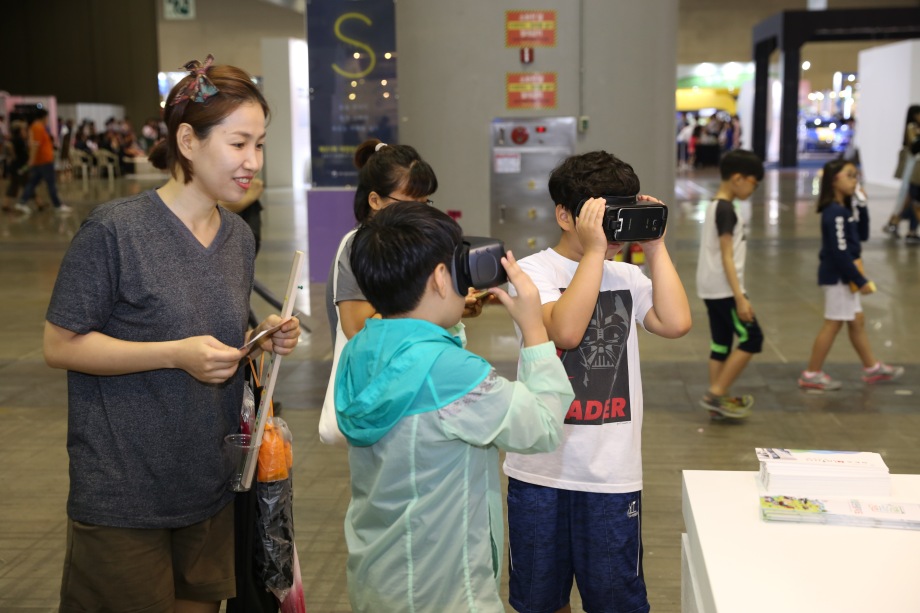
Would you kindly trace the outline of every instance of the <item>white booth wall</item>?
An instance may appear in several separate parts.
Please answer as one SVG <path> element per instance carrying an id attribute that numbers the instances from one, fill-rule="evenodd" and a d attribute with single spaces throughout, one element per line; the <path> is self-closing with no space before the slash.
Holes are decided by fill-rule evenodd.
<path id="1" fill-rule="evenodd" d="M 577 137 L 576 152 L 605 149 L 632 164 L 640 178 L 643 193 L 654 194 L 669 203 L 673 198 L 675 166 L 674 143 L 674 103 L 678 1 L 611 2 L 607 0 L 582 0 L 563 3 L 545 0 L 534 0 L 526 9 L 557 11 L 556 47 L 535 49 L 533 64 L 521 64 L 518 48 L 505 48 L 505 4 L 482 0 L 446 3 L 423 0 L 401 0 L 396 5 L 399 88 L 399 141 L 416 147 L 437 172 L 440 187 L 433 198 L 439 208 L 459 210 L 465 233 L 485 235 L 490 232 L 490 121 L 496 117 L 589 116 L 589 128 Z M 506 72 L 557 72 L 557 108 L 535 111 L 507 110 L 505 86 Z M 547 206 L 553 206 L 547 192 Z"/>
<path id="2" fill-rule="evenodd" d="M 864 50 L 859 53 L 859 64 L 860 94 L 856 127 L 856 136 L 860 152 L 864 183 L 895 187 L 901 183 L 893 176 L 903 139 L 907 109 L 911 104 L 920 104 L 920 40 L 910 40 Z"/>

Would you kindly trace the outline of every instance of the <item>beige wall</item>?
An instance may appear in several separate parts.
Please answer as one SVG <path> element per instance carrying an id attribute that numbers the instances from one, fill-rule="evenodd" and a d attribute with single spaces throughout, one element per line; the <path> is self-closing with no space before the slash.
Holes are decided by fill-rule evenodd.
<path id="1" fill-rule="evenodd" d="M 631 163 L 642 181 L 642 190 L 670 201 L 673 194 L 673 129 L 677 0 L 592 0 L 576 1 L 530 0 L 526 7 L 533 10 L 553 9 L 557 11 L 557 47 L 536 49 L 534 63 L 522 67 L 517 50 L 504 48 L 504 14 L 509 5 L 488 0 L 436 3 L 429 0 L 400 0 L 397 4 L 397 44 L 399 51 L 400 140 L 417 147 L 436 170 L 439 178 L 438 205 L 461 211 L 464 230 L 472 235 L 490 233 L 490 122 L 494 117 L 579 115 L 579 60 L 583 49 L 585 82 L 582 113 L 591 117 L 588 132 L 578 135 L 577 153 L 604 148 Z M 539 111 L 507 110 L 505 103 L 505 72 L 558 72 L 558 108 Z M 584 6 L 583 25 L 578 6 Z"/>
<path id="2" fill-rule="evenodd" d="M 235 65 L 258 77 L 262 71 L 261 38 L 290 38 L 305 39 L 305 17 L 301 13 L 258 0 L 196 0 L 197 15 L 195 21 L 163 20 L 162 2 L 157 2 L 159 45 L 159 71 L 178 71 L 183 64 L 192 59 L 202 60 L 210 52 L 218 63 Z"/>
<path id="3" fill-rule="evenodd" d="M 678 64 L 691 64 L 706 62 L 750 61 L 752 57 L 752 28 L 759 22 L 782 11 L 807 9 L 807 0 L 760 0 L 753 2 L 722 0 L 679 0 Z M 814 43 L 803 46 L 802 60 L 809 60 L 813 67 L 802 77 L 811 81 L 814 89 L 829 89 L 834 71 L 856 71 L 858 51 L 893 41 L 882 41 L 878 43 L 865 42 Z M 828 0 L 828 9 L 919 7 L 920 0 Z"/>
<path id="4" fill-rule="evenodd" d="M 4 18 L 8 24 L 41 21 L 48 53 L 22 53 L 33 45 L 28 28 L 7 28 L 0 40 L 0 56 L 16 59 L 0 63 L 0 88 L 16 94 L 55 94 L 61 103 L 93 102 L 122 105 L 137 122 L 159 110 L 154 73 L 158 70 L 177 70 L 184 62 L 213 52 L 218 62 L 238 65 L 256 75 L 262 73 L 261 39 L 282 37 L 305 38 L 305 17 L 300 13 L 260 0 L 196 0 L 197 18 L 192 21 L 163 21 L 161 0 L 45 0 L 10 4 Z M 806 0 L 760 0 L 753 2 L 725 0 L 670 0 L 639 28 L 622 33 L 619 40 L 641 39 L 633 47 L 641 50 L 649 40 L 675 51 L 678 64 L 751 60 L 751 29 L 758 22 L 781 11 L 806 9 Z M 486 23 L 471 10 L 494 10 L 486 0 L 444 2 L 401 0 L 397 6 L 401 26 L 400 39 L 409 51 L 420 53 L 417 63 L 405 56 L 401 59 L 401 80 L 404 84 L 417 64 L 429 74 L 429 55 L 442 44 L 429 33 L 458 16 L 469 29 L 454 51 L 433 71 L 439 75 L 464 69 L 470 58 L 478 58 L 483 51 L 480 43 Z M 814 43 L 804 46 L 802 59 L 812 61 L 812 69 L 803 75 L 815 89 L 829 88 L 833 71 L 856 71 L 858 51 L 892 41 L 873 43 Z M 618 76 L 608 84 L 603 73 L 588 85 L 606 83 L 615 92 L 643 84 L 651 74 L 657 79 L 673 79 L 673 74 L 663 73 L 653 56 L 637 52 L 631 56 L 637 73 Z M 920 0 L 829 0 L 829 8 L 920 7 Z M 560 110 L 573 115 L 570 76 L 559 67 L 563 88 L 560 92 Z M 556 0 L 533 2 L 528 7 L 559 8 L 563 24 L 574 1 L 561 3 Z M 602 0 L 621 11 L 631 12 L 639 0 Z M 536 55 L 540 64 L 559 56 L 556 52 Z M 597 112 L 589 112 L 594 127 L 602 126 Z M 603 38 L 606 25 L 602 20 L 594 37 Z M 444 83 L 440 77 L 424 85 L 430 87 Z M 425 45 L 412 45 L 417 38 L 425 39 Z M 664 126 L 669 122 L 651 122 L 648 126 Z M 497 15 L 507 6 L 493 7 Z"/>

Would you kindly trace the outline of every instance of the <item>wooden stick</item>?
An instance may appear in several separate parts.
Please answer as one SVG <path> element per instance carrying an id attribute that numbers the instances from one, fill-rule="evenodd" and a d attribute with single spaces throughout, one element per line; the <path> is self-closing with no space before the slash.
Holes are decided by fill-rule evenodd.
<path id="1" fill-rule="evenodd" d="M 258 450 L 261 444 L 267 420 L 277 374 L 279 370 L 282 356 L 272 353 L 269 375 L 262 382 L 264 389 L 259 406 L 252 440 L 253 444 L 247 456 L 240 485 L 248 491 L 251 487 L 258 457 Z M 294 306 L 294 293 L 297 288 L 304 262 L 305 256 L 304 252 L 297 250 L 295 254 L 282 309 L 281 318 L 286 319 L 291 317 Z"/>

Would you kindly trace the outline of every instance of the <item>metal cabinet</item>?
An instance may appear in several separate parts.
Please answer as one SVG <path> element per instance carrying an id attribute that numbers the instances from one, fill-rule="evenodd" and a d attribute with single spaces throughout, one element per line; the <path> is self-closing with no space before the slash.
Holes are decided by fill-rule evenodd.
<path id="1" fill-rule="evenodd" d="M 547 188 L 550 172 L 564 159 L 574 154 L 576 138 L 576 121 L 574 117 L 530 117 L 526 118 L 497 118 L 492 121 L 490 133 L 491 168 L 490 175 L 491 235 L 504 241 L 506 246 L 519 258 L 555 245 L 559 239 L 560 231 L 555 219 L 555 208 Z"/>

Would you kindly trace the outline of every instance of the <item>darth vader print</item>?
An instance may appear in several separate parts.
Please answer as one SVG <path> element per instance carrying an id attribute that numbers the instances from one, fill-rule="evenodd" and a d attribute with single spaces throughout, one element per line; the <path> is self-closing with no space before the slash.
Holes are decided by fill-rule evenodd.
<path id="1" fill-rule="evenodd" d="M 602 425 L 607 423 L 631 421 L 631 413 L 629 387 L 629 366 L 627 356 L 627 341 L 632 323 L 633 302 L 630 290 L 601 291 L 593 315 L 581 344 L 577 348 L 563 352 L 560 357 L 576 394 L 565 419 L 565 424 L 586 425 Z"/>

